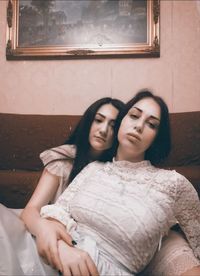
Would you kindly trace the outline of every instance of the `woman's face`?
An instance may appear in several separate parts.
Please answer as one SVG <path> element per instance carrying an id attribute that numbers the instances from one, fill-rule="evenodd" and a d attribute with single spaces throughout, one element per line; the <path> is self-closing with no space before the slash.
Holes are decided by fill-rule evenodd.
<path id="1" fill-rule="evenodd" d="M 159 128 L 161 113 L 160 107 L 153 99 L 149 97 L 150 98 L 144 98 L 139 101 L 131 108 L 123 119 L 120 126 L 118 134 L 119 145 L 116 158 L 119 160 L 127 160 L 131 161 L 136 162 L 144 160 L 144 155 L 146 150 L 150 147 L 154 140 L 157 134 Z"/>
<path id="2" fill-rule="evenodd" d="M 93 122 L 90 129 L 89 138 L 89 142 L 91 146 L 91 152 L 93 155 L 100 154 L 105 150 L 109 149 L 112 145 L 114 133 L 113 128 L 117 117 L 119 112 L 117 108 L 116 108 L 111 104 L 103 104 L 98 110 L 96 114 Z"/>

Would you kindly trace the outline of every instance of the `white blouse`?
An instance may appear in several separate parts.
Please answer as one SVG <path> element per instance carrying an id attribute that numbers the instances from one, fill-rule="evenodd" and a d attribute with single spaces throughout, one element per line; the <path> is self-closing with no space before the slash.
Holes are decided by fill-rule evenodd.
<path id="1" fill-rule="evenodd" d="M 68 231 L 72 233 L 76 231 L 95 240 L 97 248 L 101 248 L 102 252 L 112 257 L 113 267 L 120 264 L 124 267 L 131 273 L 139 273 L 149 262 L 158 248 L 159 242 L 163 236 L 167 234 L 171 226 L 178 221 L 186 236 L 196 256 L 200 259 L 200 205 L 197 194 L 191 183 L 183 176 L 176 172 L 157 168 L 151 165 L 150 161 L 144 161 L 137 163 L 133 163 L 126 161 L 117 161 L 102 163 L 96 161 L 85 167 L 53 205 L 44 206 L 41 210 L 41 217 L 53 217 L 66 225 Z M 99 267 L 100 258 L 96 264 Z"/>
<path id="2" fill-rule="evenodd" d="M 40 154 L 40 158 L 48 172 L 59 177 L 59 186 L 55 196 L 52 201 L 53 204 L 56 200 L 65 189 L 69 183 L 68 182 L 69 176 L 71 172 L 73 164 L 74 159 L 76 154 L 76 146 L 72 145 L 65 144 L 57 147 L 46 150 Z"/>

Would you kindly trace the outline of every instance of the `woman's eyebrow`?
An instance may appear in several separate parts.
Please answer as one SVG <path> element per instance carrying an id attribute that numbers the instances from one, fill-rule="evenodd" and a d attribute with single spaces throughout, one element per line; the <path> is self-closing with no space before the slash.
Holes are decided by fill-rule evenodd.
<path id="1" fill-rule="evenodd" d="M 104 118 L 106 117 L 102 114 L 97 112 L 96 115 L 98 115 Z"/>
<path id="2" fill-rule="evenodd" d="M 135 106 L 132 107 L 136 109 L 140 112 L 141 112 L 143 111 L 139 108 Z"/>
<path id="3" fill-rule="evenodd" d="M 96 115 L 98 115 L 105 119 L 106 117 L 106 116 L 102 114 L 97 112 Z M 115 119 L 110 119 L 111 122 L 115 122 L 116 121 L 116 117 Z"/>
<path id="4" fill-rule="evenodd" d="M 154 120 L 156 120 L 160 122 L 160 119 L 152 115 L 148 118 L 156 119 Z M 140 113 L 141 113 L 144 111 L 139 108 L 135 106 L 133 108 L 137 109 Z"/>

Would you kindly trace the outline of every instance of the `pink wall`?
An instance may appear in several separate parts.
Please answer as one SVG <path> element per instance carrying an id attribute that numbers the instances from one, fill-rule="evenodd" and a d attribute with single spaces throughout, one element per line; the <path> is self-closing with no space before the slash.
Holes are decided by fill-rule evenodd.
<path id="1" fill-rule="evenodd" d="M 6 13 L 7 1 L 0 1 L 0 91 L 1 95 L 0 102 L 0 112 L 6 113 L 55 114 L 81 114 L 92 101 L 104 96 L 110 96 L 119 98 L 125 101 L 129 100 L 136 91 L 144 87 L 147 87 L 153 90 L 167 101 L 171 112 L 193 111 L 200 110 L 200 5 L 200 1 L 175 1 L 161 1 L 161 58 L 145 59 L 117 59 L 42 61 L 6 61 L 5 55 L 6 41 Z"/>

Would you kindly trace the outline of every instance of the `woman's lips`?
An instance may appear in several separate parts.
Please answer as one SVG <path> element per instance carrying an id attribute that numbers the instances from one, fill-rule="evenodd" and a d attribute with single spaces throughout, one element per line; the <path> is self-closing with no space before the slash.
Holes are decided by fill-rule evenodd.
<path id="1" fill-rule="evenodd" d="M 105 142 L 106 141 L 105 138 L 104 138 L 100 136 L 95 136 L 95 139 Z"/>
<path id="2" fill-rule="evenodd" d="M 139 141 L 141 141 L 141 139 L 139 135 L 134 133 L 128 133 L 127 135 L 136 139 Z"/>

